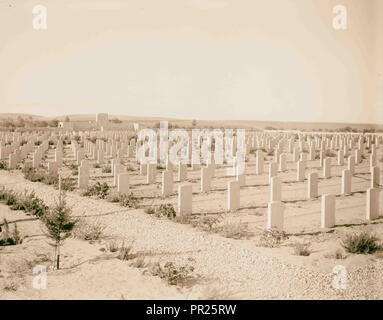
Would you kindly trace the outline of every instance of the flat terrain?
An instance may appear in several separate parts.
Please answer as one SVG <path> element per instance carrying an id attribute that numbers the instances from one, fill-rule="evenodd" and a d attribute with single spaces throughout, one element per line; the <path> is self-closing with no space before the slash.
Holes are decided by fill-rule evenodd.
<path id="1" fill-rule="evenodd" d="M 332 159 L 332 177 L 324 180 L 318 160 L 307 162 L 306 177 L 309 172 L 319 172 L 319 195 L 327 193 L 336 194 L 336 227 L 329 229 L 320 229 L 321 198 L 307 200 L 307 180 L 296 183 L 296 166 L 288 154 L 287 171 L 278 174 L 282 181 L 282 200 L 285 205 L 284 228 L 288 236 L 277 248 L 266 248 L 258 245 L 260 238 L 266 226 L 267 212 L 270 191 L 267 168 L 272 156 L 266 157 L 265 174 L 255 175 L 255 155 L 250 153 L 246 167 L 246 186 L 241 187 L 241 208 L 234 212 L 226 212 L 227 183 L 235 178 L 226 175 L 226 166 L 216 168 L 211 192 L 200 194 L 200 171 L 189 168 L 187 182 L 193 184 L 193 217 L 196 221 L 208 217 L 221 228 L 221 232 L 206 231 L 165 218 L 157 218 L 144 212 L 146 208 L 170 203 L 176 208 L 178 182 L 174 187 L 175 194 L 166 198 L 161 197 L 161 168 L 157 173 L 157 184 L 147 185 L 145 176 L 139 174 L 138 166 L 134 159 L 124 159 L 125 168 L 129 166 L 131 191 L 140 198 L 139 207 L 135 209 L 124 208 L 118 204 L 95 198 L 84 197 L 79 190 L 66 193 L 67 202 L 72 208 L 74 214 L 89 222 L 96 222 L 105 225 L 104 237 L 98 241 L 66 240 L 63 251 L 62 270 L 50 270 L 48 274 L 48 287 L 45 291 L 32 289 L 32 267 L 38 263 L 49 265 L 53 252 L 41 230 L 39 221 L 18 211 L 10 211 L 5 205 L 0 205 L 0 222 L 4 217 L 11 222 L 17 220 L 19 229 L 26 238 L 22 245 L 0 248 L 0 298 L 5 299 L 11 298 L 32 299 L 151 299 L 182 298 L 295 299 L 383 299 L 383 261 L 381 253 L 370 255 L 356 255 L 344 253 L 344 259 L 335 259 L 335 252 L 341 248 L 341 240 L 346 234 L 358 231 L 370 231 L 382 237 L 383 233 L 383 217 L 369 223 L 365 220 L 366 202 L 366 190 L 370 185 L 369 161 L 365 159 L 357 166 L 352 181 L 352 195 L 341 196 L 341 171 L 347 166 L 336 166 L 336 158 Z M 146 268 L 134 268 L 134 261 L 122 261 L 105 249 L 111 239 L 118 241 L 133 241 L 133 251 L 143 257 L 146 264 L 158 262 L 172 262 L 178 266 L 194 266 L 195 282 L 185 286 L 173 286 L 158 277 L 145 272 Z M 25 180 L 20 171 L 0 171 L 0 184 L 17 191 L 32 190 L 49 205 L 53 205 L 59 195 L 54 187 Z M 333 268 L 339 264 L 347 268 L 347 288 L 343 290 L 333 288 Z M 112 175 L 92 166 L 96 161 L 91 160 L 91 185 L 97 181 L 112 184 Z M 295 242 L 310 242 L 310 256 L 299 256 L 294 253 Z M 74 156 L 68 145 L 64 151 L 64 160 L 68 166 L 74 162 Z M 46 162 L 53 158 L 54 152 L 51 148 L 47 153 Z M 62 171 L 63 176 L 73 176 L 69 167 Z M 240 239 L 235 239 L 234 231 L 239 229 Z M 382 153 L 381 148 L 378 154 L 380 160 Z M 178 174 L 174 168 L 175 181 Z"/>

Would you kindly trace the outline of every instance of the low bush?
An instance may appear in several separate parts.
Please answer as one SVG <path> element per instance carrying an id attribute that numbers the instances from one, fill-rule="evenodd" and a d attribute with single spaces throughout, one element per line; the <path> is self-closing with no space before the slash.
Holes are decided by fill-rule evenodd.
<path id="1" fill-rule="evenodd" d="M 21 195 L 19 199 L 19 206 L 16 210 L 23 210 L 32 214 L 38 217 L 42 217 L 47 211 L 48 210 L 48 206 L 46 206 L 42 199 L 38 198 L 33 191 L 29 193 L 28 194 L 25 190 L 24 194 Z"/>
<path id="2" fill-rule="evenodd" d="M 112 172 L 111 167 L 112 166 L 104 166 L 102 169 L 102 173 L 111 173 Z"/>
<path id="3" fill-rule="evenodd" d="M 43 170 L 30 167 L 24 167 L 22 171 L 25 179 L 30 181 L 33 182 L 41 182 L 49 185 L 53 185 L 58 184 L 58 180 L 59 180 L 58 174 L 47 173 Z"/>
<path id="4" fill-rule="evenodd" d="M 310 243 L 300 242 L 298 242 L 294 244 L 294 252 L 296 255 L 303 256 L 309 256 L 311 253 L 310 247 Z"/>
<path id="5" fill-rule="evenodd" d="M 100 222 L 99 221 L 95 221 L 89 222 L 84 220 L 80 220 L 76 225 L 72 233 L 75 238 L 83 240 L 88 240 L 92 241 L 99 240 L 103 237 L 106 226 Z"/>
<path id="6" fill-rule="evenodd" d="M 246 223 L 226 223 L 226 224 L 215 226 L 217 227 L 212 228 L 212 231 L 219 234 L 223 236 L 223 237 L 235 239 L 239 240 L 240 239 L 248 239 L 252 234 L 248 229 L 248 224 Z"/>
<path id="7" fill-rule="evenodd" d="M 377 251 L 382 250 L 382 245 L 378 237 L 374 235 L 367 232 L 362 232 L 360 233 L 348 234 L 343 240 L 341 244 L 346 251 L 350 253 L 361 254 L 371 254 Z"/>
<path id="8" fill-rule="evenodd" d="M 150 207 L 144 211 L 148 214 L 152 214 L 159 218 L 162 217 L 166 217 L 170 219 L 172 219 L 176 217 L 176 212 L 172 204 L 161 204 L 160 206 L 156 208 Z"/>
<path id="9" fill-rule="evenodd" d="M 127 194 L 129 195 L 121 194 L 119 197 L 119 203 L 124 207 L 133 208 L 137 208 L 140 201 L 139 198 L 136 197 L 132 194 L 134 193 Z"/>
<path id="10" fill-rule="evenodd" d="M 158 262 L 157 263 L 151 264 L 148 270 L 151 275 L 160 277 L 162 279 L 166 280 L 169 285 L 174 285 L 183 286 L 187 284 L 187 283 L 195 278 L 194 271 L 194 267 L 189 265 L 181 266 L 177 266 L 172 262 L 167 262 L 163 265 Z"/>
<path id="11" fill-rule="evenodd" d="M 61 178 L 61 190 L 66 191 L 73 191 L 75 189 L 76 185 L 76 181 L 74 180 L 69 177 L 65 178 Z M 55 183 L 55 187 L 58 188 L 58 181 L 56 185 Z"/>
<path id="12" fill-rule="evenodd" d="M 59 177 L 57 173 L 48 173 L 43 170 L 30 167 L 24 167 L 22 171 L 25 179 L 30 181 L 33 182 L 41 182 L 48 185 L 54 185 L 57 190 L 59 182 Z M 69 177 L 67 178 L 62 177 L 61 180 L 61 189 L 65 191 L 73 191 L 75 188 L 75 181 Z"/>
<path id="13" fill-rule="evenodd" d="M 10 209 L 15 210 L 22 210 L 27 212 L 38 217 L 42 217 L 46 213 L 48 209 L 43 200 L 37 197 L 33 191 L 29 193 L 25 191 L 24 193 L 17 193 L 11 190 L 8 190 L 4 188 L 0 190 L 0 202 L 4 202 L 6 205 L 10 206 Z"/>
<path id="14" fill-rule="evenodd" d="M 46 174 L 41 170 L 38 170 L 34 168 L 30 167 L 24 167 L 22 171 L 23 175 L 24 173 L 24 178 L 32 182 L 43 182 Z M 58 180 L 58 177 L 57 178 Z"/>
<path id="15" fill-rule="evenodd" d="M 12 232 L 11 233 L 9 225 L 6 219 L 4 218 L 2 226 L 3 230 L 1 234 L 0 241 L 0 246 L 17 245 L 22 243 L 23 239 L 21 236 L 16 223 L 14 223 Z"/>
<path id="16" fill-rule="evenodd" d="M 222 218 L 221 216 L 203 216 L 203 217 L 195 219 L 192 220 L 191 223 L 192 226 L 200 230 L 210 232 L 214 230 L 220 222 Z"/>
<path id="17" fill-rule="evenodd" d="M 345 259 L 347 256 L 342 249 L 338 249 L 330 253 L 325 255 L 326 258 L 336 259 L 340 260 L 338 259 Z"/>
<path id="18" fill-rule="evenodd" d="M 101 184 L 100 182 L 97 182 L 93 185 L 88 187 L 86 191 L 83 194 L 83 196 L 96 196 L 100 198 L 101 199 L 105 199 L 107 196 L 109 192 L 109 187 L 107 183 L 105 182 Z"/>
<path id="19" fill-rule="evenodd" d="M 145 261 L 145 258 L 142 256 L 135 258 L 130 264 L 131 267 L 138 268 L 145 268 L 147 265 Z"/>
<path id="20" fill-rule="evenodd" d="M 145 213 L 146 213 L 151 215 L 155 213 L 155 208 L 154 207 L 150 207 L 145 209 Z"/>
<path id="21" fill-rule="evenodd" d="M 0 170 L 7 170 L 8 166 L 6 161 L 0 161 Z"/>
<path id="22" fill-rule="evenodd" d="M 107 242 L 106 247 L 108 251 L 114 253 L 112 252 L 117 252 L 119 248 L 118 243 L 116 240 L 111 240 Z"/>
<path id="23" fill-rule="evenodd" d="M 263 232 L 259 241 L 259 246 L 271 248 L 278 247 L 282 241 L 288 238 L 285 232 L 283 231 L 279 231 L 275 229 L 268 229 L 264 231 Z"/>
<path id="24" fill-rule="evenodd" d="M 325 155 L 327 157 L 336 157 L 336 154 L 333 152 L 329 150 L 326 150 Z"/>
<path id="25" fill-rule="evenodd" d="M 126 260 L 130 260 L 136 257 L 135 253 L 134 255 L 133 252 L 133 245 L 134 241 L 131 241 L 127 243 L 124 242 L 126 241 L 123 241 L 119 249 L 118 259 L 126 261 Z"/>

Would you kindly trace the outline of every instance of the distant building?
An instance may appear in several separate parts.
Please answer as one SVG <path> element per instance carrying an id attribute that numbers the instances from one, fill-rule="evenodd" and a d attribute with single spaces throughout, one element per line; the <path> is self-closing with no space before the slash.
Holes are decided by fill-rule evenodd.
<path id="1" fill-rule="evenodd" d="M 104 127 L 108 126 L 109 122 L 108 115 L 107 113 L 99 113 L 98 115 L 97 113 L 96 122 L 98 127 Z"/>
<path id="2" fill-rule="evenodd" d="M 58 128 L 69 130 L 79 130 L 83 131 L 88 130 L 102 130 L 100 131 L 109 130 L 124 130 L 129 128 L 132 129 L 132 125 L 127 121 L 121 121 L 117 122 L 113 121 L 109 121 L 109 115 L 106 113 L 98 113 L 93 120 L 81 118 L 81 119 L 72 119 L 68 121 L 60 121 L 58 124 Z M 137 127 L 136 131 L 139 128 Z"/>

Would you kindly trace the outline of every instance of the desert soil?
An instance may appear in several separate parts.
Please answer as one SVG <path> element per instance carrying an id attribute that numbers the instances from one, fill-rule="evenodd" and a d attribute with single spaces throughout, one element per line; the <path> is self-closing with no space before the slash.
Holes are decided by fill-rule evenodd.
<path id="1" fill-rule="evenodd" d="M 319 194 L 329 193 L 336 194 L 336 227 L 329 229 L 320 229 L 321 198 L 307 200 L 307 180 L 296 183 L 296 166 L 290 157 L 286 172 L 278 173 L 282 180 L 282 200 L 285 204 L 284 223 L 289 238 L 276 248 L 267 248 L 258 246 L 259 239 L 266 226 L 267 211 L 270 189 L 267 170 L 271 157 L 265 162 L 265 174 L 255 175 L 255 155 L 249 154 L 246 169 L 246 186 L 241 188 L 241 209 L 234 212 L 226 212 L 227 194 L 227 183 L 234 178 L 226 176 L 226 167 L 217 168 L 210 193 L 200 194 L 200 171 L 188 169 L 188 183 L 193 184 L 193 216 L 221 217 L 220 223 L 230 226 L 246 225 L 248 236 L 239 240 L 228 238 L 221 234 L 202 231 L 187 224 L 177 223 L 165 218 L 157 218 L 145 213 L 144 208 L 170 202 L 177 208 L 177 192 L 166 198 L 161 197 L 160 169 L 157 174 L 157 184 L 145 185 L 146 177 L 139 175 L 137 163 L 131 159 L 125 162 L 137 171 L 131 171 L 131 190 L 137 196 L 143 197 L 139 209 L 131 209 L 106 201 L 82 196 L 79 190 L 66 193 L 66 199 L 74 214 L 89 222 L 98 222 L 106 226 L 104 239 L 92 242 L 68 238 L 63 248 L 62 270 L 49 269 L 47 290 L 37 290 L 32 288 L 32 268 L 38 264 L 47 264 L 52 257 L 53 249 L 43 234 L 38 220 L 19 211 L 12 211 L 4 205 L 0 205 L 0 220 L 16 221 L 21 232 L 26 238 L 21 245 L 0 248 L 0 299 L 226 299 L 383 299 L 383 260 L 381 254 L 369 255 L 345 254 L 345 259 L 335 259 L 334 252 L 341 248 L 341 240 L 346 234 L 358 231 L 372 231 L 383 238 L 383 217 L 369 223 L 365 220 L 366 202 L 366 190 L 370 184 L 369 162 L 366 158 L 356 168 L 356 172 L 352 179 L 352 195 L 341 196 L 341 172 L 346 166 L 338 166 L 333 158 L 332 178 L 323 179 L 318 160 L 307 162 L 306 177 L 309 172 L 319 172 Z M 133 241 L 134 252 L 145 258 L 145 263 L 158 262 L 171 262 L 180 266 L 194 266 L 195 281 L 183 287 L 173 286 L 128 262 L 117 259 L 115 254 L 105 251 L 108 241 Z M 51 186 L 25 180 L 20 171 L 0 171 L 0 185 L 18 191 L 31 190 L 48 205 L 54 205 L 59 193 Z M 336 265 L 343 265 L 347 271 L 347 285 L 345 289 L 333 288 L 334 275 L 333 270 Z M 112 176 L 101 172 L 101 168 L 91 167 L 91 184 L 97 181 L 112 183 Z M 294 242 L 310 242 L 311 255 L 299 256 L 294 253 Z M 74 160 L 71 152 L 67 147 L 65 159 L 68 163 Z M 53 158 L 53 150 L 49 149 L 46 161 Z M 70 176 L 70 170 L 66 169 L 63 173 Z M 176 181 L 174 191 L 179 188 Z M 174 178 L 178 174 L 174 168 Z"/>

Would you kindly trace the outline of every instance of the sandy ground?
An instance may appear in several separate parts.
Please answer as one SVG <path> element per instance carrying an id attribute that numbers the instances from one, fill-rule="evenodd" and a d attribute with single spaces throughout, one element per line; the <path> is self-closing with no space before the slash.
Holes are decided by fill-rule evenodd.
<path id="1" fill-rule="evenodd" d="M 0 293 L 0 298 L 43 299 L 83 299 L 104 298 L 108 299 L 225 298 L 256 299 L 383 299 L 383 261 L 381 253 L 369 256 L 347 254 L 345 259 L 335 259 L 334 252 L 341 248 L 340 241 L 347 233 L 365 230 L 371 231 L 383 238 L 383 217 L 369 224 L 365 219 L 366 191 L 370 184 L 369 163 L 365 160 L 357 166 L 352 181 L 352 195 L 341 196 L 341 170 L 347 166 L 337 166 L 333 157 L 332 178 L 323 180 L 319 160 L 307 161 L 306 177 L 309 172 L 319 172 L 319 194 L 330 193 L 336 194 L 336 228 L 320 230 L 320 199 L 307 200 L 307 181 L 296 182 L 296 167 L 289 157 L 288 170 L 279 174 L 283 182 L 282 199 L 285 203 L 285 229 L 289 236 L 279 248 L 266 248 L 257 246 L 259 238 L 266 225 L 269 191 L 267 167 L 271 157 L 267 158 L 264 175 L 255 175 L 255 155 L 248 155 L 246 186 L 241 188 L 241 208 L 235 212 L 226 212 L 227 183 L 234 178 L 226 176 L 226 168 L 217 168 L 211 192 L 203 194 L 199 192 L 200 171 L 188 169 L 188 182 L 193 184 L 193 215 L 221 216 L 223 224 L 233 225 L 246 223 L 249 235 L 247 239 L 238 240 L 227 238 L 215 233 L 200 231 L 192 226 L 150 216 L 143 211 L 145 207 L 166 203 L 177 204 L 177 182 L 174 187 L 175 194 L 165 199 L 159 196 L 161 190 L 159 169 L 156 185 L 145 185 L 146 178 L 135 171 L 131 173 L 132 193 L 143 198 L 139 209 L 128 209 L 104 200 L 83 197 L 79 190 L 67 193 L 67 202 L 73 209 L 74 214 L 90 221 L 97 221 L 106 225 L 105 233 L 109 239 L 134 239 L 134 250 L 144 257 L 147 262 L 173 262 L 178 265 L 193 265 L 198 279 L 193 286 L 181 288 L 168 285 L 164 280 L 148 275 L 111 255 L 101 251 L 107 240 L 94 243 L 71 239 L 64 246 L 63 270 L 58 271 L 50 270 L 48 274 L 48 287 L 45 291 L 32 289 L 32 262 L 45 259 L 53 249 L 47 245 L 39 226 L 39 221 L 17 222 L 21 232 L 28 237 L 21 246 L 0 248 L 0 278 L 3 282 Z M 0 171 L 0 184 L 19 191 L 32 190 L 49 205 L 53 204 L 59 193 L 52 186 L 26 181 L 18 171 L 10 172 Z M 339 264 L 347 268 L 347 286 L 345 290 L 334 289 L 332 284 L 334 279 L 333 268 Z M 10 221 L 30 218 L 21 212 L 11 211 L 1 204 L 0 219 L 6 218 Z M 304 241 L 310 242 L 312 251 L 309 256 L 298 256 L 294 254 L 293 243 Z M 98 181 L 112 183 L 112 175 L 102 173 L 101 169 L 91 168 L 92 183 Z M 17 281 L 17 290 L 2 289 L 12 281 Z M 70 162 L 74 157 L 67 147 L 66 160 Z M 137 164 L 131 159 L 125 163 L 137 169 Z M 54 155 L 51 149 L 48 153 L 48 161 Z M 29 261 L 25 267 L 21 260 Z M 67 175 L 71 170 L 64 170 Z"/>

